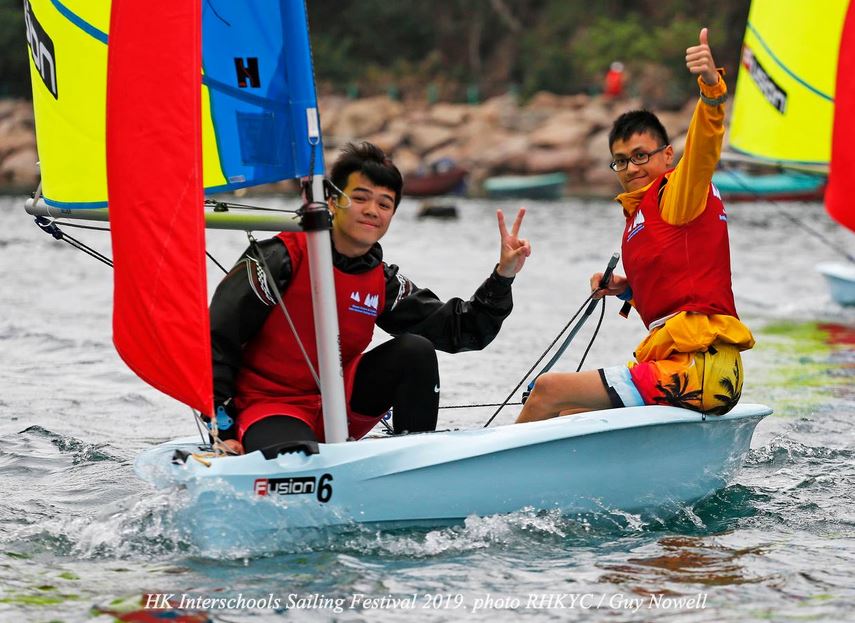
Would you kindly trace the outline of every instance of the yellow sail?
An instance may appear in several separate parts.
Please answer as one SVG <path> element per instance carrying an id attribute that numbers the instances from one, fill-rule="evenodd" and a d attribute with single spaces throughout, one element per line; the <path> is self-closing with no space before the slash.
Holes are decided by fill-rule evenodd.
<path id="1" fill-rule="evenodd" d="M 850 0 L 753 0 L 746 29 L 730 127 L 730 146 L 735 150 L 759 159 L 790 163 L 827 164 L 830 158 L 831 135 L 834 109 L 834 95 L 838 52 L 844 17 Z"/>
<path id="2" fill-rule="evenodd" d="M 95 1 L 66 3 L 73 5 L 74 13 L 64 12 L 47 0 L 28 0 L 24 5 L 33 89 L 33 102 L 37 120 L 37 141 L 41 170 L 43 194 L 47 197 L 61 197 L 67 201 L 106 206 L 106 165 L 104 149 L 105 127 L 104 123 L 105 107 L 107 48 L 106 42 L 110 16 L 109 3 Z"/>

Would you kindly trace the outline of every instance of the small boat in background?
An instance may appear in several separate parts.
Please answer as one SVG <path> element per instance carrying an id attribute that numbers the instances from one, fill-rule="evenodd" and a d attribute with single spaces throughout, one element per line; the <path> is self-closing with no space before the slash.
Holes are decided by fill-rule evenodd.
<path id="1" fill-rule="evenodd" d="M 421 219 L 425 218 L 454 219 L 458 218 L 458 212 L 456 204 L 452 202 L 425 201 L 420 206 L 417 213 L 417 218 Z"/>
<path id="2" fill-rule="evenodd" d="M 776 200 L 781 201 L 817 201 L 822 199 L 828 178 L 824 175 L 792 171 L 764 174 L 756 174 L 743 171 L 727 169 L 716 171 L 713 177 L 713 183 L 725 200 L 734 201 Z"/>
<path id="3" fill-rule="evenodd" d="M 456 164 L 452 159 L 442 159 L 431 164 L 428 170 L 405 176 L 403 191 L 404 196 L 413 197 L 425 197 L 449 195 L 455 194 L 460 195 L 465 193 L 466 185 L 465 181 L 468 170 Z"/>
<path id="4" fill-rule="evenodd" d="M 527 176 L 499 176 L 486 179 L 483 186 L 485 192 L 488 197 L 498 199 L 509 198 L 558 199 L 563 196 L 567 178 L 566 174 L 559 172 L 547 174 Z"/>
<path id="5" fill-rule="evenodd" d="M 838 262 L 825 262 L 817 265 L 816 270 L 824 276 L 829 286 L 832 299 L 841 306 L 855 306 L 855 264 L 846 264 Z"/>

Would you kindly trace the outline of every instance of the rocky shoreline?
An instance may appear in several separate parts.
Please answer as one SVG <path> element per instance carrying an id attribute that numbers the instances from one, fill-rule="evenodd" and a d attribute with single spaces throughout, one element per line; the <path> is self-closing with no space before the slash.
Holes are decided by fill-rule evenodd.
<path id="1" fill-rule="evenodd" d="M 319 101 L 327 164 L 333 161 L 339 148 L 349 141 L 371 140 L 392 155 L 405 176 L 417 175 L 438 160 L 450 159 L 469 170 L 467 192 L 473 196 L 482 195 L 482 182 L 490 176 L 507 174 L 522 175 L 563 172 L 569 177 L 565 194 L 577 196 L 613 196 L 618 189 L 613 173 L 607 168 L 608 156 L 607 134 L 612 121 L 621 112 L 641 107 L 640 101 L 632 99 L 609 100 L 601 96 L 578 95 L 562 96 L 542 92 L 521 106 L 511 94 L 496 97 L 475 105 L 445 103 L 427 104 L 395 101 L 383 96 L 353 100 L 332 96 L 322 97 Z M 37 154 L 31 101 L 22 100 L 0 100 L 0 193 L 32 192 L 38 183 Z M 695 101 L 691 100 L 680 111 L 656 111 L 670 133 L 676 152 L 681 153 Z M 288 182 L 257 189 L 261 192 L 291 189 Z"/>
<path id="2" fill-rule="evenodd" d="M 32 105 L 30 101 L 15 99 L 2 99 L 0 103 L 0 192 L 9 194 L 28 193 L 34 191 L 38 183 L 39 176 L 36 164 L 37 160 L 37 153 Z"/>

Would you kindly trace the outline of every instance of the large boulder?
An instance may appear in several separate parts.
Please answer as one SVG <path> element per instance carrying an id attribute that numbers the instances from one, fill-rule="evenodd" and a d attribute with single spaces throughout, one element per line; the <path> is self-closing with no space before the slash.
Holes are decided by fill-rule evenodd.
<path id="1" fill-rule="evenodd" d="M 541 147 L 567 147 L 582 144 L 591 132 L 591 125 L 574 111 L 565 111 L 554 115 L 544 124 L 532 132 L 529 137 L 532 144 Z"/>
<path id="2" fill-rule="evenodd" d="M 33 189 L 37 186 L 39 178 L 38 170 L 36 165 L 37 159 L 37 154 L 35 148 L 25 148 L 11 154 L 0 163 L 0 181 L 4 185 L 10 188 L 21 189 Z"/>
<path id="3" fill-rule="evenodd" d="M 377 146 L 388 154 L 394 152 L 404 142 L 405 136 L 405 132 L 400 129 L 394 129 L 388 128 L 385 130 L 371 135 L 365 138 L 365 140 Z"/>
<path id="4" fill-rule="evenodd" d="M 436 125 L 417 125 L 410 128 L 407 137 L 407 142 L 414 151 L 420 154 L 426 153 L 441 146 L 449 143 L 454 140 L 457 134 L 453 129 Z"/>
<path id="5" fill-rule="evenodd" d="M 472 113 L 473 107 L 461 104 L 437 103 L 429 110 L 429 117 L 432 122 L 438 125 L 453 127 L 458 126 L 467 120 Z"/>
<path id="6" fill-rule="evenodd" d="M 536 174 L 560 171 L 569 172 L 577 172 L 581 174 L 587 164 L 586 150 L 581 146 L 552 149 L 537 148 L 529 150 L 526 156 L 525 172 Z"/>
<path id="7" fill-rule="evenodd" d="M 592 98 L 589 105 L 578 110 L 581 120 L 588 124 L 592 132 L 596 131 L 603 128 L 611 127 L 615 116 L 610 107 L 606 105 L 602 98 Z"/>
<path id="8" fill-rule="evenodd" d="M 511 94 L 505 94 L 488 99 L 481 105 L 473 108 L 471 116 L 471 120 L 479 120 L 492 125 L 508 128 L 513 128 L 515 119 L 519 110 L 515 96 Z"/>
<path id="9" fill-rule="evenodd" d="M 602 166 L 590 166 L 584 171 L 583 178 L 586 185 L 596 194 L 611 196 L 618 194 L 621 190 L 620 184 L 616 175 L 608 167 Z"/>
<path id="10" fill-rule="evenodd" d="M 417 173 L 422 167 L 422 159 L 420 155 L 408 148 L 402 147 L 395 151 L 392 157 L 397 167 L 404 176 Z"/>
<path id="11" fill-rule="evenodd" d="M 18 127 L 14 127 L 9 130 L 0 134 L 0 162 L 11 154 L 23 149 L 36 149 L 36 141 L 34 132 L 30 129 Z"/>
<path id="12" fill-rule="evenodd" d="M 657 112 L 657 116 L 665 128 L 670 138 L 686 133 L 690 125 L 693 108 L 687 114 L 685 110 L 677 111 L 665 111 Z"/>
<path id="13" fill-rule="evenodd" d="M 351 101 L 344 105 L 329 127 L 327 131 L 339 141 L 348 140 L 362 140 L 367 136 L 378 132 L 384 128 L 391 119 L 401 114 L 403 110 L 403 105 L 384 96 L 380 96 Z"/>
<path id="14" fill-rule="evenodd" d="M 496 131 L 473 136 L 464 143 L 462 153 L 464 162 L 471 162 L 490 171 L 519 171 L 524 169 L 524 156 L 531 146 L 526 135 L 513 134 L 503 131 Z"/>
<path id="15" fill-rule="evenodd" d="M 590 104 L 592 97 L 586 94 L 566 95 L 559 95 L 544 91 L 540 91 L 533 96 L 527 103 L 525 108 L 529 110 L 543 110 L 558 111 L 577 110 L 586 107 Z"/>
<path id="16" fill-rule="evenodd" d="M 588 137 L 585 148 L 588 162 L 590 166 L 601 168 L 610 174 L 614 173 L 607 167 L 610 160 L 610 152 L 608 142 L 609 129 L 602 129 Z"/>

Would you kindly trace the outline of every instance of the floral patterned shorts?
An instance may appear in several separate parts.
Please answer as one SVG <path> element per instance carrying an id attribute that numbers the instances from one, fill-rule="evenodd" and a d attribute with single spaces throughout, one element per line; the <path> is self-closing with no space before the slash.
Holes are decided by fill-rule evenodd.
<path id="1" fill-rule="evenodd" d="M 743 370 L 739 348 L 732 345 L 716 343 L 704 351 L 690 353 L 674 353 L 668 359 L 635 363 L 626 367 L 607 368 L 600 371 L 605 385 L 615 406 L 632 406 L 640 404 L 664 404 L 721 416 L 730 411 L 740 399 L 743 382 Z"/>

